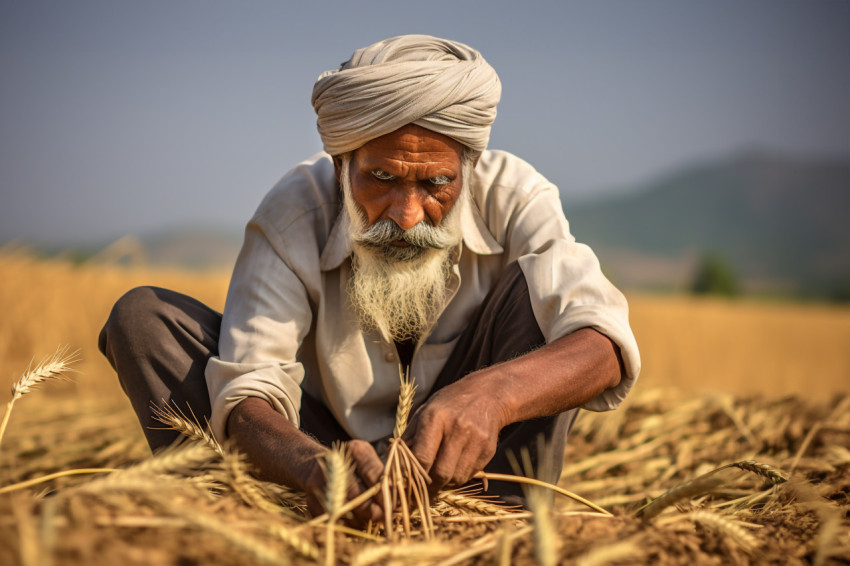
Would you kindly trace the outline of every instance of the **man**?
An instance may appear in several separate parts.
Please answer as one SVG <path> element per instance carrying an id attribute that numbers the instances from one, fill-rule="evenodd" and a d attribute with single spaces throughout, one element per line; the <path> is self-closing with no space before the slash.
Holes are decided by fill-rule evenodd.
<path id="1" fill-rule="evenodd" d="M 101 345 L 133 403 L 152 449 L 170 443 L 171 433 L 152 429 L 149 403 L 171 402 L 209 418 L 218 439 L 232 439 L 262 477 L 314 493 L 324 482 L 318 460 L 333 440 L 347 441 L 356 466 L 349 497 L 378 481 L 382 468 L 379 452 L 391 433 L 399 387 L 399 367 L 408 369 L 418 388 L 405 440 L 432 479 L 431 489 L 462 485 L 481 469 L 511 473 L 507 454 L 528 447 L 536 463 L 536 437 L 547 438 L 557 464 L 549 473 L 556 481 L 563 459 L 566 436 L 579 407 L 604 411 L 617 407 L 637 378 L 640 363 L 623 296 L 605 279 L 591 250 L 571 237 L 555 187 L 523 161 L 505 152 L 485 151 L 500 94 L 499 78 L 478 52 L 462 44 L 427 36 L 400 36 L 358 50 L 339 69 L 321 74 L 313 89 L 313 102 L 325 151 L 293 168 L 264 199 L 250 223 L 234 270 L 223 317 L 187 297 L 163 289 L 136 288 L 118 302 L 101 335 Z M 361 521 L 380 518 L 376 504 L 364 504 L 355 513 Z M 521 493 L 516 485 L 490 486 L 508 499 Z"/>

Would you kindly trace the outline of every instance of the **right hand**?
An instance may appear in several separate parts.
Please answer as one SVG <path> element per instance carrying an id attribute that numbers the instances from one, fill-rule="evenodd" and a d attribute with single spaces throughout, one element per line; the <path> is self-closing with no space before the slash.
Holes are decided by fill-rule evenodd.
<path id="1" fill-rule="evenodd" d="M 239 403 L 233 410 L 228 420 L 228 429 L 239 450 L 245 453 L 258 478 L 303 490 L 307 493 L 308 509 L 313 516 L 321 515 L 324 511 L 322 503 L 325 478 L 319 463 L 328 449 L 299 429 L 261 398 L 248 397 Z M 354 472 L 348 487 L 347 500 L 352 499 L 379 481 L 384 466 L 371 444 L 361 440 L 353 440 L 346 443 L 354 462 Z M 378 521 L 383 519 L 382 508 L 372 499 L 354 510 L 354 525 L 365 526 L 369 520 Z"/>
<path id="2" fill-rule="evenodd" d="M 384 466 L 371 444 L 362 440 L 351 440 L 346 443 L 354 464 L 354 472 L 349 480 L 346 501 L 353 499 L 380 481 Z M 307 498 L 308 510 L 312 516 L 318 516 L 325 512 L 322 503 L 326 479 L 319 460 L 324 456 L 320 453 L 313 460 L 308 469 L 307 476 L 303 483 Z M 383 511 L 376 498 L 372 498 L 354 509 L 352 525 L 361 528 L 365 527 L 370 520 L 374 523 L 383 520 Z"/>

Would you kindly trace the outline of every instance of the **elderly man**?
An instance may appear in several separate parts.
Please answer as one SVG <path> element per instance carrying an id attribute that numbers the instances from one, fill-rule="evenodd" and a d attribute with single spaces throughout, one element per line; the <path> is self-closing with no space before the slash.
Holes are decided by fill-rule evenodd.
<path id="1" fill-rule="evenodd" d="M 377 481 L 383 467 L 379 453 L 392 429 L 401 367 L 409 370 L 418 387 L 406 440 L 438 489 L 465 484 L 479 470 L 511 472 L 507 455 L 527 447 L 536 463 L 536 437 L 544 435 L 557 464 L 549 473 L 558 478 L 568 431 L 579 408 L 606 410 L 616 408 L 636 380 L 640 363 L 623 296 L 606 280 L 592 251 L 572 238 L 555 187 L 521 159 L 504 152 L 485 150 L 500 94 L 499 78 L 478 52 L 465 45 L 427 36 L 400 36 L 358 50 L 340 68 L 320 75 L 312 99 L 325 152 L 295 166 L 268 194 L 249 223 L 232 278 L 223 317 L 192 299 L 160 288 L 135 288 L 117 303 L 101 335 L 100 347 L 114 366 L 154 449 L 172 442 L 174 433 L 155 428 L 149 404 L 169 402 L 209 418 L 216 437 L 235 441 L 261 477 L 313 492 L 324 483 L 318 460 L 332 441 L 347 441 L 356 465 L 350 497 Z M 514 484 L 492 485 L 491 490 L 509 499 L 521 493 Z M 378 506 L 366 504 L 356 511 L 361 520 L 378 518 Z"/>

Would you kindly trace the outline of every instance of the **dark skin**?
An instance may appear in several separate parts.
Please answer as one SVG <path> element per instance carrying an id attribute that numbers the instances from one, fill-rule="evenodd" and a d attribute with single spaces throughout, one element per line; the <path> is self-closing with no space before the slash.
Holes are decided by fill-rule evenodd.
<path id="1" fill-rule="evenodd" d="M 606 336 L 585 327 L 525 355 L 472 373 L 433 394 L 413 415 L 403 438 L 432 479 L 432 494 L 447 486 L 463 485 L 495 456 L 499 430 L 512 423 L 556 414 L 581 405 L 619 383 L 623 365 L 618 348 Z M 424 220 L 437 226 L 456 203 L 462 186 L 462 146 L 452 139 L 412 124 L 371 141 L 353 152 L 350 169 L 352 196 L 369 224 L 389 218 L 405 230 Z M 325 480 L 318 462 L 327 449 L 301 431 L 260 398 L 247 398 L 236 406 L 228 419 L 228 431 L 263 479 L 302 489 L 308 494 L 308 507 L 314 515 L 323 512 L 315 494 L 321 493 Z M 352 440 L 347 443 L 355 464 L 355 475 L 347 496 L 353 498 L 378 481 L 384 465 L 375 451 L 366 441 Z M 374 500 L 354 510 L 355 525 L 382 519 L 380 507 Z M 341 160 L 335 159 L 338 180 Z"/>

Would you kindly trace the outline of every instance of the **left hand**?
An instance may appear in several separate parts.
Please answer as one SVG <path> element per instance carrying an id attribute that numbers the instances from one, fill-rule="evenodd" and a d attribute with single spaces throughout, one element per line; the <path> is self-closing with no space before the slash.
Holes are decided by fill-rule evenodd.
<path id="1" fill-rule="evenodd" d="M 432 481 L 429 490 L 432 496 L 445 486 L 459 486 L 465 484 L 495 456 L 500 430 L 509 423 L 504 409 L 486 389 L 475 386 L 474 381 L 468 376 L 463 379 L 439 390 L 423 405 L 414 414 L 403 437 L 417 459 L 429 474 Z"/>

